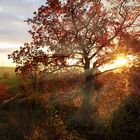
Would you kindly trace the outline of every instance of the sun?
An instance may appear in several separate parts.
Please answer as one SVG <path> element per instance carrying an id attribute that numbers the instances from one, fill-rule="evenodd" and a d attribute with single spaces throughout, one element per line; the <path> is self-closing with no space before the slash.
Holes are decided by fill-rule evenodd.
<path id="1" fill-rule="evenodd" d="M 127 56 L 122 56 L 124 55 L 120 56 L 122 55 L 118 56 L 117 57 L 115 61 L 114 59 L 114 65 L 117 66 L 124 66 L 128 64 L 129 60 Z"/>
<path id="2" fill-rule="evenodd" d="M 133 66 L 134 65 L 136 64 L 134 63 L 137 58 L 138 57 L 136 57 L 132 55 L 118 54 L 114 60 L 112 60 L 112 62 L 107 64 L 102 67 L 100 67 L 100 69 L 101 71 L 112 70 L 116 72 L 117 72 L 125 68 L 129 68 Z"/>

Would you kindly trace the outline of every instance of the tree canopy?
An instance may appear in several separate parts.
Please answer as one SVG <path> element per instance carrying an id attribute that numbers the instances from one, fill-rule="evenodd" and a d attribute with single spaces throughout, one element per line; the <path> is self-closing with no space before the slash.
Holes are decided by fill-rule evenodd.
<path id="1" fill-rule="evenodd" d="M 109 0 L 105 1 L 97 0 L 76 0 L 78 1 L 71 0 L 67 0 L 63 1 L 59 0 L 47 0 L 45 5 L 42 5 L 34 15 L 32 19 L 28 19 L 27 21 L 32 27 L 29 32 L 32 37 L 32 42 L 29 44 L 25 42 L 25 46 L 18 51 L 13 52 L 10 56 L 22 71 L 21 66 L 30 67 L 36 67 L 37 64 L 43 64 L 45 67 L 50 68 L 57 69 L 70 66 L 70 67 L 74 66 L 82 68 L 85 70 L 92 70 L 97 69 L 101 66 L 105 64 L 110 62 L 114 58 L 116 54 L 121 53 L 130 53 L 130 47 L 127 47 L 132 43 L 134 38 L 137 40 L 139 35 L 139 12 L 140 8 L 137 0 L 133 1 L 125 0 Z M 74 63 L 68 63 L 66 59 L 72 59 Z M 131 38 L 128 43 L 128 37 Z"/>

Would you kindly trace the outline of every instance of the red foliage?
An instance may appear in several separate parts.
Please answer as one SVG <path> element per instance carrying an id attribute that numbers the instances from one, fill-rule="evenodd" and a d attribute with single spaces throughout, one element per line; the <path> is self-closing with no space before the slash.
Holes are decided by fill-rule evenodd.
<path id="1" fill-rule="evenodd" d="M 50 90 L 48 91 L 52 90 L 54 92 L 68 92 L 75 88 L 77 86 L 81 84 L 81 82 L 82 78 L 81 80 L 80 76 L 72 77 L 74 76 L 70 77 L 69 75 L 64 75 L 66 76 L 61 76 L 54 79 L 52 79 L 48 81 L 47 82 L 47 90 Z M 77 80 L 80 81 L 80 82 L 77 82 Z"/>
<path id="2" fill-rule="evenodd" d="M 129 86 L 129 89 L 131 93 L 131 95 L 140 95 L 140 81 L 139 83 L 140 79 L 140 67 L 132 67 L 130 70 Z"/>
<path id="3" fill-rule="evenodd" d="M 139 18 L 139 9 L 137 5 L 138 0 L 129 7 L 130 2 L 119 0 L 114 4 L 109 0 L 108 3 L 112 6 L 109 9 L 105 6 L 103 1 L 97 0 L 93 1 L 85 0 L 86 1 L 80 0 L 76 1 L 72 0 L 63 1 L 59 0 L 47 0 L 45 5 L 42 5 L 34 14 L 33 18 L 27 20 L 31 27 L 30 33 L 32 38 L 32 43 L 25 43 L 23 48 L 22 46 L 19 50 L 14 51 L 8 58 L 12 58 L 17 65 L 16 71 L 26 72 L 27 73 L 34 70 L 37 70 L 44 65 L 44 68 L 53 69 L 57 69 L 65 67 L 71 67 L 73 66 L 67 63 L 67 60 L 71 55 L 77 62 L 75 66 L 82 68 L 86 71 L 88 70 L 97 69 L 101 66 L 108 63 L 112 58 L 117 45 L 121 49 L 121 45 L 126 46 L 127 42 L 128 35 L 133 36 L 139 36 L 139 32 L 132 29 L 134 23 L 137 23 Z M 136 40 L 130 44 L 135 44 Z M 47 47 L 47 50 L 41 49 Z M 93 65 L 93 60 L 96 60 Z M 117 43 L 114 41 L 116 39 Z M 123 49 L 126 51 L 126 48 Z M 93 66 L 91 69 L 91 65 Z"/>
<path id="4" fill-rule="evenodd" d="M 10 97 L 8 93 L 8 89 L 7 85 L 3 84 L 0 84 L 0 102 L 1 102 L 9 98 Z"/>

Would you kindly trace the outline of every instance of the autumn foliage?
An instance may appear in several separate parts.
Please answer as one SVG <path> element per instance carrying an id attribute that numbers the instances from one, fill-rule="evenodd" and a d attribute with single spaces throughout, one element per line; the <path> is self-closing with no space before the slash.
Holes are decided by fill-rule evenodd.
<path id="1" fill-rule="evenodd" d="M 13 59 L 14 63 L 16 63 L 16 72 L 20 72 L 23 76 L 31 74 L 31 80 L 34 91 L 38 90 L 41 94 L 41 88 L 45 87 L 46 91 L 46 94 L 53 93 L 51 97 L 55 94 L 58 94 L 54 98 L 60 101 L 59 107 L 64 102 L 63 95 L 67 95 L 67 103 L 69 104 L 72 100 L 71 96 L 77 93 L 80 92 L 82 96 L 81 112 L 84 112 L 81 117 L 85 123 L 89 121 L 91 117 L 91 101 L 93 96 L 98 93 L 97 98 L 100 93 L 103 93 L 98 103 L 98 110 L 101 115 L 107 116 L 113 113 L 119 105 L 123 97 L 128 95 L 126 94 L 130 92 L 129 79 L 125 74 L 129 73 L 129 68 L 116 66 L 116 68 L 110 68 L 104 69 L 105 66 L 113 63 L 117 55 L 121 54 L 134 56 L 136 61 L 132 64 L 136 66 L 139 59 L 139 36 L 140 34 L 138 30 L 139 25 L 140 9 L 138 5 L 139 1 L 137 0 L 132 1 L 130 0 L 106 0 L 108 1 L 100 0 L 64 0 L 66 1 L 58 0 L 46 0 L 46 3 L 38 8 L 31 19 L 26 19 L 31 28 L 29 32 L 32 38 L 31 43 L 25 43 L 24 46 L 18 49 L 8 56 Z M 63 73 L 66 69 L 67 73 L 71 68 L 76 68 L 84 74 L 80 77 L 71 78 L 67 76 L 63 78 Z M 53 78 L 47 81 L 45 86 L 43 82 L 39 81 L 38 74 L 43 73 L 46 77 L 51 73 Z M 116 69 L 121 69 L 121 74 L 114 74 Z M 58 72 L 62 76 L 57 77 Z M 36 127 L 35 133 L 39 131 Z M 64 110 L 58 107 L 57 110 Z M 76 86 L 80 88 L 75 89 Z M 112 73 L 108 73 L 108 72 L 113 71 Z M 68 94 L 73 92 L 74 94 Z M 66 110 L 71 107 L 67 107 Z"/>
<path id="2" fill-rule="evenodd" d="M 8 88 L 6 84 L 0 84 L 0 102 L 5 101 L 3 100 L 9 99 Z"/>
<path id="3" fill-rule="evenodd" d="M 95 139 L 106 140 L 110 139 L 115 140 L 128 139 L 132 139 L 136 140 L 140 135 L 140 67 L 140 34 L 139 30 L 140 16 L 140 12 L 139 0 L 46 0 L 46 3 L 38 8 L 33 14 L 32 18 L 25 20 L 30 26 L 29 34 L 32 36 L 32 41 L 23 45 L 8 56 L 16 65 L 15 72 L 21 76 L 20 83 L 16 85 L 19 94 L 7 101 L 2 101 L 9 99 L 8 88 L 6 84 L 0 84 L 0 101 L 2 110 L 7 116 L 10 125 L 21 133 L 22 137 L 27 140 L 84 140 Z M 127 56 L 132 56 L 133 59 L 131 67 L 127 64 L 119 67 L 119 63 L 115 68 L 111 67 L 118 55 Z M 10 84 L 6 72 L 4 76 Z"/>

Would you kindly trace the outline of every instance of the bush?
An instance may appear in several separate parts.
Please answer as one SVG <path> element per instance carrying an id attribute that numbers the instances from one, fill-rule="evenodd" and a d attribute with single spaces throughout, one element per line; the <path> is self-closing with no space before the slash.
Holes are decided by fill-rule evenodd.
<path id="1" fill-rule="evenodd" d="M 0 84 L 0 103 L 9 98 L 8 89 L 7 85 L 3 84 Z"/>
<path id="2" fill-rule="evenodd" d="M 108 137 L 111 137 L 111 139 L 116 140 L 138 140 L 140 137 L 140 96 L 136 95 L 132 95 L 127 97 L 126 98 L 121 104 L 118 110 L 113 114 L 112 119 L 108 126 L 109 133 Z"/>
<path id="3" fill-rule="evenodd" d="M 6 73 L 3 73 L 3 78 L 5 79 L 9 79 L 10 75 L 8 72 L 4 72 Z"/>

